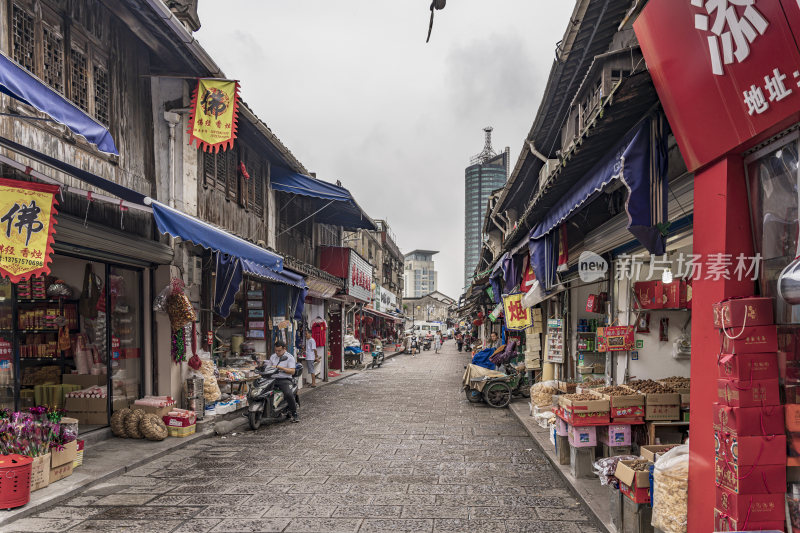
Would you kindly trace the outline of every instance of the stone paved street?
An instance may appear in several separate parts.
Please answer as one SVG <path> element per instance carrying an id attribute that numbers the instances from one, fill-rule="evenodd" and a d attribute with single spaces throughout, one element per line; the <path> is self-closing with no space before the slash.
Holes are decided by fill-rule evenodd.
<path id="1" fill-rule="evenodd" d="M 430 351 L 414 358 L 404 354 L 389 360 L 381 369 L 364 372 L 304 396 L 300 424 L 280 423 L 237 434 L 203 440 L 135 470 L 111 482 L 98 485 L 59 506 L 5 526 L 5 531 L 251 532 L 509 532 L 598 533 L 588 517 L 549 462 L 509 412 L 468 403 L 459 385 L 467 355 L 457 353 L 451 340 L 439 356 Z"/>

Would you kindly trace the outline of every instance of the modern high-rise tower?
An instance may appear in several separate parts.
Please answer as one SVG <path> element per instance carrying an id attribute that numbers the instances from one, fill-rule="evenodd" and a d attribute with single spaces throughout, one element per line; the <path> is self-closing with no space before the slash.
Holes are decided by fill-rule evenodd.
<path id="1" fill-rule="evenodd" d="M 488 200 L 491 192 L 505 185 L 508 175 L 508 150 L 498 154 L 492 149 L 491 138 L 493 127 L 484 128 L 485 136 L 485 145 L 482 152 L 472 158 L 469 165 L 465 170 L 465 242 L 464 265 L 464 285 L 468 286 L 471 280 L 480 257 L 480 253 L 483 236 L 482 231 L 483 222 Z"/>

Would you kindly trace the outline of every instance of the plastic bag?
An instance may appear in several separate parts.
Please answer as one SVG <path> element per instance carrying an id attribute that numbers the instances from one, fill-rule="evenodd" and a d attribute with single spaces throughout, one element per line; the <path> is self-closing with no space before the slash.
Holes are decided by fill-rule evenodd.
<path id="1" fill-rule="evenodd" d="M 615 475 L 617 465 L 620 460 L 635 460 L 639 457 L 631 455 L 622 455 L 620 456 L 615 456 L 599 459 L 593 463 L 594 471 L 599 478 L 602 486 L 612 483 L 616 480 Z"/>
<path id="2" fill-rule="evenodd" d="M 665 533 L 687 533 L 687 507 L 689 456 L 689 445 L 682 445 L 669 450 L 655 462 L 653 477 L 654 481 L 652 521 L 652 525 Z"/>
<path id="3" fill-rule="evenodd" d="M 545 408 L 553 406 L 553 401 L 552 396 L 558 393 L 557 385 L 557 381 L 552 380 L 548 381 L 538 382 L 531 387 L 531 401 L 534 406 L 542 407 Z"/>
<path id="4" fill-rule="evenodd" d="M 166 302 L 168 297 L 172 294 L 172 285 L 168 283 L 159 293 L 154 300 L 153 305 L 153 311 L 158 312 L 167 312 Z"/>

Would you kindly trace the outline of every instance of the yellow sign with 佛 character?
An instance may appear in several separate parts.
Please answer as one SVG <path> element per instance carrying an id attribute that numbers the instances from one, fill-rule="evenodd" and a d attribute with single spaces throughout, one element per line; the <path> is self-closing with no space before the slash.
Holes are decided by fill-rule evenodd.
<path id="1" fill-rule="evenodd" d="M 7 277 L 14 283 L 37 276 L 49 274 L 57 211 L 56 207 L 57 203 L 55 196 L 59 189 L 57 185 L 27 182 L 0 178 L 0 277 Z"/>
<path id="2" fill-rule="evenodd" d="M 238 96 L 239 84 L 235 81 L 210 79 L 199 79 L 193 98 L 188 132 L 202 150 L 214 152 L 231 148 L 236 137 L 238 110 Z"/>
<path id="3" fill-rule="evenodd" d="M 522 300 L 524 293 L 518 293 L 503 295 L 504 315 L 507 329 L 512 330 L 523 330 L 533 325 L 532 314 L 530 309 L 523 306 Z"/>

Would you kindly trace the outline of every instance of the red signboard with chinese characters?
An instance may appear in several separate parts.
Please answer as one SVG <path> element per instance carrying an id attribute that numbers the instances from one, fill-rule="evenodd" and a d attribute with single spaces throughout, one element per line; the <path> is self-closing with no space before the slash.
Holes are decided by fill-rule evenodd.
<path id="1" fill-rule="evenodd" d="M 792 30 L 800 31 L 800 11 L 795 0 L 773 0 L 754 2 L 707 0 L 651 0 L 633 25 L 659 97 L 689 170 L 693 171 L 738 148 L 743 148 L 759 135 L 800 112 L 800 56 Z"/>
<path id="2" fill-rule="evenodd" d="M 632 350 L 634 346 L 634 326 L 609 326 L 602 328 L 597 328 L 597 352 L 607 352 Z"/>
<path id="3" fill-rule="evenodd" d="M 347 294 L 362 301 L 369 302 L 372 298 L 372 265 L 365 260 L 351 249 L 349 263 L 349 271 L 347 279 Z"/>

